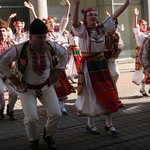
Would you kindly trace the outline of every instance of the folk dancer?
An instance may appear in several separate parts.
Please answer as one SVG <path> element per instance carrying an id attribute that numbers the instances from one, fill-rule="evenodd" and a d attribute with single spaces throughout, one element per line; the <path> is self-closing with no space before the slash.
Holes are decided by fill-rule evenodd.
<path id="1" fill-rule="evenodd" d="M 82 59 L 80 62 L 80 68 L 78 78 L 78 96 L 74 106 L 75 106 L 79 116 L 87 116 L 88 120 L 86 129 L 94 134 L 100 134 L 96 127 L 94 123 L 94 117 L 100 116 L 102 115 L 106 115 L 106 119 L 105 130 L 109 131 L 113 134 L 118 134 L 118 132 L 113 125 L 112 120 L 112 113 L 117 111 L 120 106 L 120 102 L 118 99 L 118 95 L 117 90 L 112 78 L 105 59 L 104 58 L 105 36 L 106 33 L 110 32 L 115 30 L 115 21 L 118 17 L 127 7 L 130 3 L 130 0 L 126 0 L 124 4 L 113 14 L 105 20 L 102 24 L 98 24 L 98 13 L 92 8 L 85 10 L 81 11 L 84 17 L 83 23 L 78 21 L 78 15 L 80 0 L 74 0 L 75 3 L 73 19 L 73 26 L 72 28 L 75 35 L 79 37 L 79 44 L 82 55 Z"/>
<path id="2" fill-rule="evenodd" d="M 56 132 L 59 121 L 62 114 L 59 107 L 59 102 L 54 87 L 54 85 L 59 78 L 61 74 L 65 68 L 68 61 L 68 55 L 66 50 L 62 47 L 56 43 L 51 42 L 46 40 L 47 28 L 43 21 L 39 19 L 35 19 L 31 24 L 29 30 L 30 40 L 24 43 L 15 46 L 11 48 L 1 55 L 0 60 L 0 64 L 1 72 L 8 78 L 10 82 L 18 91 L 22 106 L 25 117 L 24 118 L 24 123 L 29 140 L 31 143 L 31 147 L 35 150 L 39 150 L 39 131 L 37 107 L 37 97 L 39 100 L 46 109 L 47 115 L 47 121 L 44 127 L 43 138 L 46 143 L 50 149 L 56 149 L 55 143 L 53 140 L 53 136 Z M 14 61 L 16 62 L 16 68 L 13 74 L 8 68 L 7 65 Z M 56 56 L 58 62 L 56 62 Z"/>
<path id="3" fill-rule="evenodd" d="M 143 96 L 148 96 L 148 95 L 145 90 L 145 83 L 150 84 L 150 78 L 149 78 L 145 75 L 143 73 L 143 68 L 140 63 L 139 59 L 139 55 L 141 47 L 145 38 L 147 37 L 149 33 L 148 34 L 147 22 L 144 20 L 139 20 L 138 22 L 139 11 L 136 7 L 134 10 L 134 20 L 133 29 L 134 35 L 136 42 L 137 46 L 135 50 L 136 57 L 135 60 L 135 72 L 132 78 L 132 82 L 136 84 L 137 85 L 141 85 L 140 92 Z M 149 92 L 150 94 L 150 90 L 149 88 Z"/>

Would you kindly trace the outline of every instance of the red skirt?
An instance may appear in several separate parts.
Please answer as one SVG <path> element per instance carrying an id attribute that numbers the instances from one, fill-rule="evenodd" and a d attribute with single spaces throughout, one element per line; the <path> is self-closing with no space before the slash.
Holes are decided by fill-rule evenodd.
<path id="1" fill-rule="evenodd" d="M 60 77 L 59 82 L 58 80 L 54 87 L 57 95 L 59 97 L 63 97 L 68 95 L 72 93 L 72 90 L 74 90 L 73 86 L 71 84 L 68 80 L 66 75 L 65 72 L 63 72 Z"/>

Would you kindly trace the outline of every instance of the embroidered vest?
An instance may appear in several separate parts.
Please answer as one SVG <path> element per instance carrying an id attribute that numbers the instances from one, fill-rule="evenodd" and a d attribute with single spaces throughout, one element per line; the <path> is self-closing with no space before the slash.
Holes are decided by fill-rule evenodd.
<path id="1" fill-rule="evenodd" d="M 27 52 L 29 48 L 29 41 L 28 41 L 24 43 L 16 46 L 17 53 L 18 55 L 18 59 L 16 61 L 16 67 L 14 71 L 13 71 L 16 77 L 18 77 L 20 80 L 21 82 L 24 73 L 25 73 L 28 63 L 28 52 Z M 54 43 L 49 41 L 50 42 L 46 42 L 46 52 L 50 61 L 50 64 L 51 66 L 50 67 L 52 71 L 58 63 L 55 51 L 56 47 L 55 49 L 55 45 Z"/>

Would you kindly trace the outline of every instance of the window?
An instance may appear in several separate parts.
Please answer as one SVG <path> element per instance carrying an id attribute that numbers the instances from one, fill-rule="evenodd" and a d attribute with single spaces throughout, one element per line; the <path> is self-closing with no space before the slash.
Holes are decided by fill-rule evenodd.
<path id="1" fill-rule="evenodd" d="M 0 18 L 3 19 L 5 21 L 7 21 L 8 17 L 13 13 L 17 13 L 17 16 L 13 18 L 10 24 L 10 27 L 13 28 L 12 23 L 15 21 L 24 21 L 25 23 L 25 30 L 28 30 L 29 26 L 29 21 L 30 23 L 29 16 L 29 12 L 28 8 L 25 8 L 24 5 L 24 0 L 1 0 L 0 5 L 0 15 L 1 13 Z"/>

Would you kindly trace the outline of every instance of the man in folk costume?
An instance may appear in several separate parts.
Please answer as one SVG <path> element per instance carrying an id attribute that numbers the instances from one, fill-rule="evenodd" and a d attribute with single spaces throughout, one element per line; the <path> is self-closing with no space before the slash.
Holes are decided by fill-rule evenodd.
<path id="1" fill-rule="evenodd" d="M 7 81 L 7 77 L 2 73 L 0 73 L 0 120 L 3 120 L 4 118 L 4 110 L 5 106 L 4 93 L 4 86 L 6 86 L 6 88 L 8 91 L 9 96 L 8 100 L 7 109 L 7 116 L 9 116 L 11 120 L 17 120 L 14 117 L 14 107 L 17 100 L 18 94 L 14 88 L 13 90 L 13 87 L 9 85 Z M 11 39 L 8 38 L 8 30 L 7 32 L 8 27 L 6 22 L 0 19 L 0 57 L 3 57 L 3 52 L 4 54 L 6 50 L 7 52 L 7 49 L 13 46 L 14 46 L 14 44 Z M 12 66 L 11 62 L 7 67 L 9 66 L 11 69 L 11 64 Z"/>
<path id="2" fill-rule="evenodd" d="M 10 81 L 10 82 L 18 91 L 22 106 L 25 117 L 24 119 L 24 123 L 29 140 L 31 143 L 31 147 L 35 150 L 39 150 L 39 128 L 38 124 L 37 101 L 37 97 L 39 100 L 46 109 L 47 115 L 47 121 L 44 127 L 43 138 L 46 143 L 50 149 L 56 149 L 55 143 L 53 140 L 53 136 L 56 132 L 59 121 L 62 114 L 61 113 L 59 106 L 58 98 L 54 89 L 54 85 L 59 78 L 61 74 L 65 68 L 68 61 L 68 54 L 66 50 L 62 47 L 56 43 L 50 42 L 51 41 L 46 41 L 47 29 L 46 25 L 39 19 L 35 19 L 31 24 L 29 30 L 30 40 L 26 42 L 11 48 L 1 55 L 0 60 L 0 65 L 1 71 Z M 14 61 L 16 62 L 16 69 L 14 70 L 14 74 L 8 69 L 7 65 Z M 57 56 L 57 62 L 55 61 Z"/>
<path id="3" fill-rule="evenodd" d="M 126 0 L 124 4 L 113 14 L 105 20 L 102 24 L 98 24 L 98 17 L 97 19 L 98 13 L 94 9 L 90 8 L 86 10 L 81 11 L 84 16 L 83 23 L 78 21 L 78 15 L 80 0 L 74 0 L 75 4 L 74 12 L 73 17 L 73 26 L 72 28 L 75 35 L 79 37 L 79 45 L 82 55 L 82 59 L 80 62 L 80 66 L 78 80 L 78 95 L 77 99 L 75 103 L 75 107 L 78 112 L 78 115 L 83 116 L 88 116 L 87 126 L 87 130 L 94 134 L 100 134 L 96 127 L 94 123 L 94 117 L 104 115 L 106 115 L 106 119 L 105 130 L 109 131 L 113 134 L 118 134 L 118 133 L 113 125 L 112 120 L 112 113 L 117 111 L 120 107 L 118 97 L 117 90 L 112 78 L 105 59 L 104 58 L 105 34 L 114 30 L 115 30 L 115 21 L 118 17 L 126 8 L 129 5 L 130 1 Z"/>
<path id="4" fill-rule="evenodd" d="M 145 90 L 145 83 L 150 84 L 150 78 L 147 77 L 149 76 L 144 75 L 143 72 L 143 68 L 140 63 L 139 56 L 140 50 L 144 40 L 148 35 L 149 33 L 147 26 L 147 22 L 144 20 L 140 20 L 138 21 L 139 10 L 136 7 L 134 10 L 134 20 L 133 29 L 134 35 L 136 42 L 137 46 L 135 50 L 136 57 L 135 60 L 135 72 L 132 78 L 132 82 L 136 84 L 137 85 L 141 85 L 140 92 L 143 96 L 148 96 Z M 150 92 L 150 86 L 149 88 L 149 94 Z"/>

